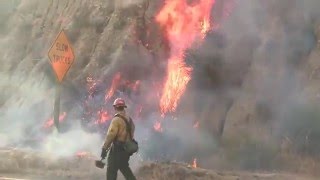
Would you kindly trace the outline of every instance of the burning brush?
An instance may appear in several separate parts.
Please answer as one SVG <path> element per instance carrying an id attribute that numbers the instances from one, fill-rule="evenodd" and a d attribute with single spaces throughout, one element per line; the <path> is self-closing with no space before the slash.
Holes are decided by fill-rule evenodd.
<path id="1" fill-rule="evenodd" d="M 211 9 L 215 2 L 215 0 L 199 0 L 191 4 L 186 0 L 166 0 L 165 5 L 158 14 L 156 18 L 157 21 L 164 30 L 166 37 L 170 44 L 170 56 L 168 60 L 167 71 L 167 76 L 164 85 L 161 99 L 160 100 L 160 107 L 162 115 L 166 114 L 168 112 L 173 112 L 176 110 L 178 102 L 186 89 L 187 84 L 191 79 L 192 68 L 186 65 L 184 58 L 185 51 L 193 45 L 193 43 L 204 38 L 206 33 L 210 30 L 210 15 Z"/>
<path id="2" fill-rule="evenodd" d="M 160 134 L 164 132 L 164 128 L 161 120 L 170 113 L 175 112 L 178 105 L 179 101 L 183 95 L 190 80 L 193 69 L 185 61 L 185 51 L 192 47 L 194 43 L 201 42 L 209 31 L 213 28 L 217 26 L 216 22 L 210 19 L 212 8 L 215 4 L 216 0 L 194 0 L 191 4 L 189 0 L 165 0 L 164 5 L 156 16 L 156 20 L 163 29 L 164 34 L 170 46 L 170 53 L 167 62 L 167 72 L 164 82 L 155 82 L 162 93 L 159 92 L 155 102 L 160 108 L 159 112 L 162 116 L 162 119 L 156 121 L 153 127 L 156 132 Z M 133 104 L 135 104 L 136 110 L 135 116 L 139 117 L 149 112 L 148 107 L 143 106 L 145 102 L 149 102 L 146 97 L 151 96 L 148 94 L 144 94 L 144 99 L 138 96 L 135 100 L 130 94 L 147 88 L 139 88 L 145 83 L 138 79 L 127 78 L 125 73 L 117 72 L 112 79 L 109 88 L 101 90 L 101 84 L 105 81 L 96 80 L 90 77 L 87 78 L 87 87 L 88 95 L 85 100 L 84 105 L 85 113 L 82 119 L 85 119 L 87 124 L 93 124 L 94 128 L 106 130 L 104 126 L 108 124 L 112 118 L 111 110 L 105 105 L 110 103 L 115 96 L 119 96 L 120 92 L 125 95 L 126 99 Z M 95 161 L 95 166 L 103 169 L 106 163 L 104 159 Z M 47 128 L 53 126 L 53 119 L 49 119 L 44 126 Z M 60 115 L 59 121 L 65 120 L 66 113 Z M 197 159 L 193 159 L 192 167 L 197 167 Z M 199 128 L 199 122 L 195 121 L 194 128 Z M 103 93 L 103 98 L 101 98 L 101 93 Z M 236 0 L 230 0 L 231 3 Z M 98 99 L 102 99 L 100 103 Z M 83 153 L 78 156 L 83 156 Z M 134 119 L 139 119 L 134 117 Z"/>

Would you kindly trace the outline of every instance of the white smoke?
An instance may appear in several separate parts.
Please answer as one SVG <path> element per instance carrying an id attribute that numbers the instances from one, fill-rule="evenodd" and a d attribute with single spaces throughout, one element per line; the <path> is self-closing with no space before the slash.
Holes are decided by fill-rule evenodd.
<path id="1" fill-rule="evenodd" d="M 102 142 L 103 142 L 99 134 L 91 133 L 87 133 L 82 130 L 81 131 L 81 127 L 79 123 L 75 123 L 73 129 L 65 133 L 59 133 L 55 130 L 51 135 L 47 137 L 43 144 L 42 149 L 45 152 L 55 155 L 59 157 L 67 157 L 74 156 L 76 153 L 81 152 L 88 152 L 97 156 L 99 156 L 100 150 L 101 152 Z"/>

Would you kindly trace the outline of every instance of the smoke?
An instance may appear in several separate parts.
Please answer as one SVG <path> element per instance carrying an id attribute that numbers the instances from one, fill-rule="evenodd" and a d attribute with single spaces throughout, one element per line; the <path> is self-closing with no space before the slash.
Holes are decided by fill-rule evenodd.
<path id="1" fill-rule="evenodd" d="M 61 134 L 56 131 L 55 131 L 49 136 L 46 139 L 43 143 L 41 148 L 43 151 L 59 157 L 67 157 L 74 156 L 76 153 L 81 152 L 88 152 L 98 156 L 100 152 L 100 148 L 102 144 L 102 140 L 99 134 L 93 133 L 87 133 L 81 129 L 81 127 L 79 121 L 78 122 L 73 124 L 74 127 L 69 131 L 65 133 Z"/>
<path id="2" fill-rule="evenodd" d="M 71 109 L 69 106 L 68 98 L 65 98 L 66 102 L 62 103 L 61 112 L 67 111 L 67 116 L 65 120 L 70 124 L 62 124 L 63 127 L 67 127 L 68 131 L 61 134 L 56 132 L 55 127 L 44 128 L 44 124 L 52 117 L 53 109 L 53 104 L 55 96 L 55 90 L 49 80 L 40 76 L 32 78 L 26 80 L 18 75 L 10 76 L 1 76 L 1 84 L 5 93 L 1 94 L 1 98 L 5 99 L 4 103 L 1 107 L 0 125 L 1 125 L 0 131 L 1 147 L 5 147 L 9 146 L 25 148 L 26 147 L 36 149 L 60 157 L 72 156 L 81 151 L 89 152 L 98 156 L 103 140 L 99 134 L 86 132 L 82 128 L 80 124 L 80 119 L 75 119 L 78 113 L 74 113 L 74 111 L 81 112 L 77 104 L 73 103 Z M 63 88 L 62 98 L 71 93 L 73 89 Z M 13 90 L 15 89 L 14 93 L 8 93 Z"/>
<path id="3" fill-rule="evenodd" d="M 85 132 L 80 125 L 80 119 L 77 119 L 77 113 L 73 111 L 80 111 L 77 102 L 73 100 L 67 101 L 78 95 L 70 86 L 63 84 L 62 100 L 61 112 L 67 111 L 68 115 L 67 120 L 73 122 L 71 126 L 67 127 L 71 130 L 64 134 L 48 133 L 55 128 L 45 129 L 43 126 L 52 116 L 55 93 L 54 75 L 49 64 L 47 59 L 42 57 L 43 45 L 39 46 L 40 40 L 34 36 L 38 30 L 32 29 L 32 23 L 39 21 L 37 14 L 42 12 L 35 10 L 44 4 L 36 1 L 1 1 L 1 9 L 3 8 L 7 11 L 1 10 L 1 20 L 0 18 L 1 29 L 0 36 L 3 37 L 0 42 L 0 62 L 4 65 L 1 67 L 0 86 L 1 91 L 0 98 L 0 147 L 14 147 L 38 149 L 43 152 L 50 153 L 59 157 L 71 156 L 80 151 L 87 151 L 97 155 L 97 150 L 100 150 L 102 139 L 99 135 Z M 33 43 L 33 48 L 26 48 L 28 41 Z M 45 47 L 51 45 L 46 43 Z M 10 31 L 5 30 L 10 29 Z M 70 97 L 64 98 L 66 96 Z"/>
<path id="4" fill-rule="evenodd" d="M 213 22 L 220 22 L 220 27 L 208 34 L 202 46 L 190 49 L 187 55 L 187 60 L 194 68 L 192 79 L 178 109 L 184 113 L 189 113 L 195 120 L 199 120 L 202 131 L 210 133 L 214 136 L 222 134 L 223 139 L 227 142 L 232 139 L 232 148 L 237 149 L 237 145 L 248 143 L 247 150 L 239 149 L 240 153 L 230 152 L 234 157 L 238 157 L 236 162 L 230 163 L 231 167 L 256 168 L 271 168 L 275 164 L 266 156 L 274 153 L 274 142 L 281 143 L 286 136 L 291 140 L 299 136 L 299 144 L 304 144 L 300 140 L 309 136 L 310 145 L 303 147 L 310 147 L 313 143 L 315 151 L 316 147 L 307 132 L 297 135 L 302 122 L 309 124 L 309 128 L 302 126 L 310 131 L 314 140 L 318 131 L 310 124 L 316 124 L 315 116 L 306 116 L 306 111 L 315 113 L 313 109 L 305 110 L 316 103 L 317 94 L 315 88 L 317 87 L 310 76 L 310 71 L 316 68 L 315 62 L 317 57 L 317 34 L 320 16 L 314 7 L 319 6 L 319 2 L 314 0 L 306 1 L 257 1 L 246 0 L 242 1 L 223 1 L 234 3 L 234 7 L 229 16 L 219 19 L 212 17 Z M 254 148 L 251 144 L 261 143 L 266 150 L 265 157 L 257 152 L 265 150 Z M 257 156 L 256 160 L 252 160 L 247 153 Z M 212 160 L 208 165 L 215 164 Z M 297 117 L 297 111 L 302 114 Z M 299 112 L 296 107 L 301 108 Z M 225 150 L 226 154 L 230 151 Z M 243 163 L 238 164 L 239 160 Z"/>
<path id="5" fill-rule="evenodd" d="M 194 56 L 194 63 L 200 69 L 194 74 L 194 78 L 200 81 L 204 78 L 209 79 L 201 86 L 208 86 L 209 83 L 214 90 L 222 92 L 226 96 L 230 96 L 227 92 L 240 92 L 235 98 L 231 96 L 231 99 L 242 99 L 246 96 L 250 96 L 257 101 L 273 101 L 266 103 L 276 109 L 281 109 L 271 104 L 280 106 L 288 96 L 297 93 L 301 90 L 302 82 L 297 75 L 300 65 L 306 61 L 311 51 L 315 48 L 316 40 L 313 27 L 314 26 L 309 19 L 315 16 L 314 12 L 306 7 L 312 3 L 316 3 L 316 1 L 300 2 L 290 2 L 290 6 L 284 1 L 279 2 L 271 1 L 265 2 L 248 0 L 246 1 L 236 1 L 235 7 L 230 16 L 221 23 L 221 29 L 209 36 L 206 42 Z M 220 33 L 223 38 L 218 38 Z M 282 103 L 277 103 L 274 101 L 281 101 Z M 250 101 L 247 97 L 245 101 Z M 205 73 L 209 74 L 206 78 Z M 286 10 L 280 9 L 286 7 Z"/>
<path id="6" fill-rule="evenodd" d="M 14 76 L 9 78 L 8 76 L 3 76 L 2 87 L 3 93 L 1 95 L 4 100 L 3 105 L 1 107 L 1 122 L 0 120 L 1 127 L 6 127 L 0 130 L 3 134 L 9 138 L 9 142 L 14 142 L 24 136 L 24 132 L 29 130 L 26 129 L 29 127 L 32 129 L 33 127 L 41 125 L 42 122 L 36 123 L 38 118 L 42 118 L 47 115 L 49 109 L 46 109 L 46 102 L 41 95 L 47 92 L 42 91 L 46 85 L 42 84 L 33 85 L 37 79 L 29 80 L 28 82 L 22 81 L 21 82 L 22 78 L 18 76 Z M 37 106 L 38 103 L 42 103 L 43 106 Z M 19 84 L 12 84 L 16 82 Z M 12 92 L 14 89 L 14 95 Z"/>
<path id="7" fill-rule="evenodd" d="M 145 127 L 139 123 L 138 124 L 137 134 L 136 138 L 140 140 L 141 152 L 140 150 L 141 157 L 145 160 L 150 160 L 162 162 L 174 161 L 181 162 L 191 163 L 194 158 L 201 158 L 207 155 L 208 151 L 214 152 L 218 146 L 216 139 L 206 132 L 199 129 L 194 126 L 194 123 L 190 117 L 181 115 L 176 118 L 166 118 L 160 121 L 161 123 L 161 128 L 157 129 L 157 131 L 153 130 L 151 126 L 145 125 Z M 157 118 L 150 118 L 151 125 L 155 124 Z"/>

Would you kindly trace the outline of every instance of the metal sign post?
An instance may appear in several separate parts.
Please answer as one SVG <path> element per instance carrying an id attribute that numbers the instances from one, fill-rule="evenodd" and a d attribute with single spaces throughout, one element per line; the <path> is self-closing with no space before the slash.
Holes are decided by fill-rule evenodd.
<path id="1" fill-rule="evenodd" d="M 60 98 L 61 84 L 58 82 L 56 85 L 55 101 L 54 102 L 54 123 L 59 133 L 60 128 L 59 124 L 60 114 Z"/>

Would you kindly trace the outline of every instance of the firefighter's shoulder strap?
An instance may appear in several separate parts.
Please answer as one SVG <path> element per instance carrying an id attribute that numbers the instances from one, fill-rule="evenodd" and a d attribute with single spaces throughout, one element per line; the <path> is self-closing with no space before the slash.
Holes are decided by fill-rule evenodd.
<path id="1" fill-rule="evenodd" d="M 122 115 L 117 113 L 117 114 L 114 115 L 114 117 L 118 117 L 122 119 L 123 119 L 126 124 L 126 130 L 129 135 L 130 139 L 133 139 L 132 134 L 132 127 L 131 126 L 132 120 L 130 117 L 130 124 L 128 121 L 126 117 L 122 116 Z"/>

